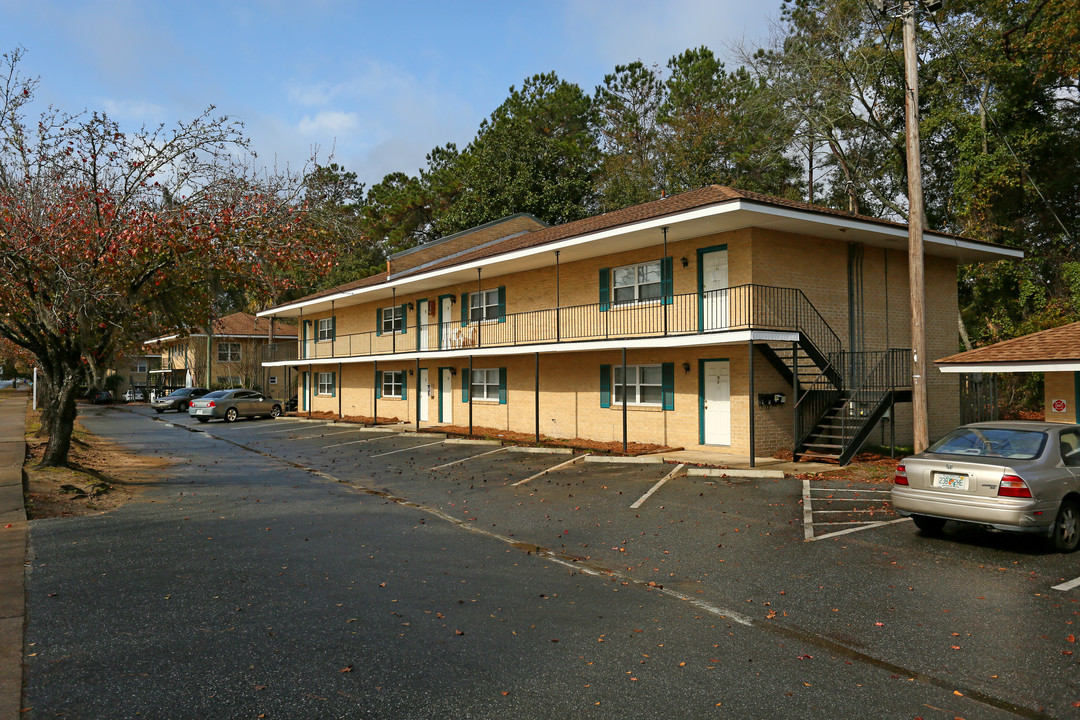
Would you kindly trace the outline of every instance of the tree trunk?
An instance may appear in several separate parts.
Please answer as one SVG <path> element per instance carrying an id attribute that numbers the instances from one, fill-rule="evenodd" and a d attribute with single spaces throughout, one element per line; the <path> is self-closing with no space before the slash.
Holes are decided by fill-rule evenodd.
<path id="1" fill-rule="evenodd" d="M 49 399 L 50 411 L 42 415 L 42 431 L 50 436 L 39 467 L 58 467 L 67 465 L 76 414 L 76 394 L 81 376 L 77 369 L 65 368 L 49 374 L 60 376 L 50 378 L 51 391 Z"/>

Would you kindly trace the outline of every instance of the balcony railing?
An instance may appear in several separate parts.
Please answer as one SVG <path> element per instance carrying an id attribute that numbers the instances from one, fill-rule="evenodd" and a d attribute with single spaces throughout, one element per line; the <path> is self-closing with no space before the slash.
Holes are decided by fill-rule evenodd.
<path id="1" fill-rule="evenodd" d="M 624 303 L 615 302 L 587 304 L 509 314 L 499 318 L 477 322 L 423 322 L 397 332 L 369 332 L 339 335 L 332 339 L 269 344 L 263 352 L 263 362 L 377 356 L 417 352 L 534 345 L 538 344 L 697 335 L 750 329 L 800 332 L 825 358 L 840 352 L 842 343 L 800 289 L 748 284 L 719 290 Z"/>

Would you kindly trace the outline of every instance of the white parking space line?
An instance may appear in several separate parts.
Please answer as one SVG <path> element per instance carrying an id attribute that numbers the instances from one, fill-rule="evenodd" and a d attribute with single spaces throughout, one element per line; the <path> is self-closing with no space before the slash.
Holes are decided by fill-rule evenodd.
<path id="1" fill-rule="evenodd" d="M 637 509 L 653 494 L 658 490 L 670 479 L 674 477 L 685 468 L 685 464 L 678 464 L 675 468 L 664 477 L 656 483 L 642 496 L 634 503 L 629 507 L 632 509 Z"/>
<path id="2" fill-rule="evenodd" d="M 514 487 L 522 485 L 563 467 L 583 460 L 588 454 L 580 455 L 541 471 L 531 476 L 510 485 Z"/>
<path id="3" fill-rule="evenodd" d="M 1074 579 L 1058 585 L 1052 587 L 1052 589 L 1062 591 L 1067 591 L 1079 586 L 1080 586 L 1080 577 Z"/>
<path id="4" fill-rule="evenodd" d="M 859 524 L 859 526 L 807 538 L 807 542 L 820 540 L 856 532 L 876 527 L 884 526 L 908 521 L 910 518 L 900 518 L 887 521 L 882 521 L 866 524 Z"/>
<path id="5" fill-rule="evenodd" d="M 342 434 L 359 432 L 363 430 L 363 428 L 358 428 L 346 430 L 342 430 L 335 432 L 322 432 L 327 428 L 332 426 L 320 426 L 314 434 L 300 436 L 296 436 L 295 439 L 310 439 L 318 437 L 327 437 Z M 298 432 L 304 428 L 299 428 L 294 431 Z"/>
<path id="6" fill-rule="evenodd" d="M 399 453 L 436 445 L 444 444 L 446 442 L 440 439 L 440 441 L 424 444 L 417 446 L 408 447 L 377 454 L 371 455 L 370 458 L 376 458 Z"/>
<path id="7" fill-rule="evenodd" d="M 361 440 L 350 441 L 323 446 L 323 449 L 326 449 L 344 446 L 364 443 L 382 439 L 394 436 L 380 433 L 377 437 L 361 439 Z"/>
<path id="8" fill-rule="evenodd" d="M 498 449 L 470 456 L 465 458 L 429 468 L 429 470 L 435 470 L 451 466 L 465 462 L 469 460 L 501 452 L 508 450 L 507 446 L 498 448 Z"/>
<path id="9" fill-rule="evenodd" d="M 812 502 L 812 496 L 810 488 L 810 481 L 807 479 L 803 479 L 803 509 L 804 531 L 804 540 L 809 541 L 813 540 L 814 536 Z"/>

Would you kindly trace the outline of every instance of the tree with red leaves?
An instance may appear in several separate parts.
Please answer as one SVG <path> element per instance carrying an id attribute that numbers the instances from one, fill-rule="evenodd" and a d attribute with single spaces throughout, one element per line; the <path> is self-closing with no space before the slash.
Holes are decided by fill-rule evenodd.
<path id="1" fill-rule="evenodd" d="M 272 276 L 279 287 L 283 269 L 299 261 L 318 269 L 329 265 L 306 221 L 306 211 L 296 201 L 301 185 L 298 177 L 255 172 L 240 123 L 227 117 L 214 117 L 212 108 L 190 121 L 127 133 L 103 113 L 68 115 L 50 108 L 33 124 L 24 117 L 37 83 L 17 74 L 22 50 L 3 55 L 0 61 L 0 336 L 31 353 L 44 383 L 42 427 L 49 439 L 41 465 L 66 465 L 76 410 L 76 391 L 93 374 L 98 375 L 140 339 L 168 330 L 204 324 L 210 314 L 213 288 L 266 286 L 262 281 Z"/>

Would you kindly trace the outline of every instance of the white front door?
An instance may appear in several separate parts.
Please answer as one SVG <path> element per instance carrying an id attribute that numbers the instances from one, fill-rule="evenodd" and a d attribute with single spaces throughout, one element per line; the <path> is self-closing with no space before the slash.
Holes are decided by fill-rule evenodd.
<path id="1" fill-rule="evenodd" d="M 453 309 L 452 298 L 448 296 L 441 299 L 441 304 L 440 317 L 441 325 L 439 331 L 440 349 L 446 349 L 450 346 L 452 323 L 452 311 Z"/>
<path id="2" fill-rule="evenodd" d="M 700 289 L 703 295 L 702 302 L 702 330 L 706 331 L 729 328 L 728 278 L 728 254 L 726 249 L 704 253 L 701 257 L 702 286 Z"/>
<path id="3" fill-rule="evenodd" d="M 429 350 L 429 331 L 430 327 L 429 310 L 430 305 L 428 300 L 422 300 L 417 304 L 419 343 L 419 350 L 424 351 Z"/>
<path id="4" fill-rule="evenodd" d="M 452 411 L 453 403 L 453 379 L 450 368 L 442 368 L 441 373 L 440 389 L 441 393 L 440 400 L 440 415 L 439 422 L 449 424 L 453 422 L 453 415 Z"/>
<path id="5" fill-rule="evenodd" d="M 703 407 L 703 429 L 704 445 L 731 445 L 730 394 L 730 370 L 728 361 L 705 361 L 702 368 L 704 388 Z"/>
<path id="6" fill-rule="evenodd" d="M 420 400 L 419 421 L 424 422 L 429 421 L 429 403 L 432 392 L 427 368 L 421 368 L 419 372 L 419 384 Z"/>

